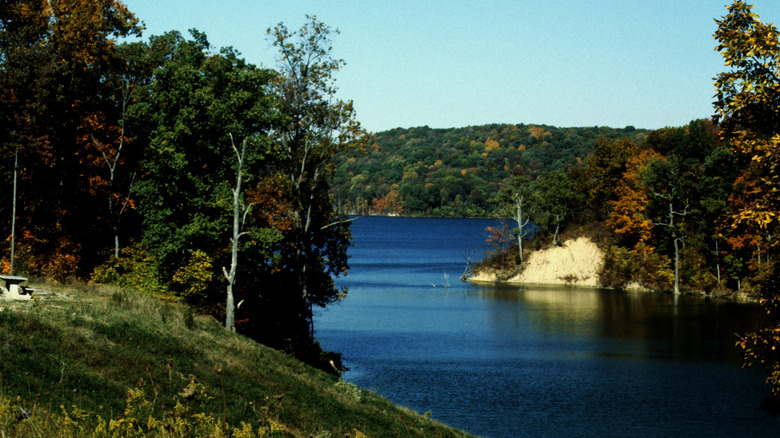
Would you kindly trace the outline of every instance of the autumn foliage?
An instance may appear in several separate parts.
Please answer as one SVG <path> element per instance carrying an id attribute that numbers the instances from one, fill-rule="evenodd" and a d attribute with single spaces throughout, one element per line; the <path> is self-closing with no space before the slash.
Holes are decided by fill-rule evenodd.
<path id="1" fill-rule="evenodd" d="M 0 183 L 6 188 L 17 182 L 18 191 L 0 190 L 0 213 L 9 220 L 15 203 L 13 256 L 10 251 L 11 221 L 0 221 L 3 242 L 0 265 L 19 274 L 64 282 L 76 279 L 117 284 L 186 303 L 221 318 L 225 314 L 223 268 L 230 266 L 233 253 L 241 253 L 234 277 L 236 301 L 242 302 L 237 319 L 240 330 L 279 348 L 317 354 L 310 331 L 312 306 L 332 303 L 345 293 L 334 286 L 333 277 L 346 273 L 349 224 L 333 210 L 329 190 L 333 154 L 366 148 L 351 102 L 333 100 L 333 77 L 344 63 L 330 57 L 329 35 L 338 33 L 312 17 L 302 33 L 285 31 L 269 38 L 288 59 L 275 71 L 250 64 L 231 48 L 213 48 L 204 34 L 192 29 L 189 38 L 173 31 L 141 41 L 119 43 L 120 37 L 141 36 L 142 24 L 119 0 L 24 0 L 3 3 L 0 15 Z M 242 173 L 238 173 L 231 138 L 246 145 Z M 240 211 L 237 249 L 233 250 L 233 211 Z M 296 83 L 303 68 L 307 73 L 306 84 Z M 313 42 L 295 40 L 300 35 L 314 38 Z M 294 97 L 285 92 L 308 90 Z M 245 188 L 234 197 L 233 186 Z M 279 320 L 287 321 L 285 327 L 273 326 Z M 273 312 L 261 314 L 261 304 Z M 387 209 L 396 209 L 391 196 Z M 318 65 L 302 65 L 315 59 Z"/>

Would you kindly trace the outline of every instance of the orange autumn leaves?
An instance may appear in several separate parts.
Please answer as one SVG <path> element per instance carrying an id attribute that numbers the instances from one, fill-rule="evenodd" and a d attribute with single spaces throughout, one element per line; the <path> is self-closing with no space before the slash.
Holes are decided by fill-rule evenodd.
<path id="1" fill-rule="evenodd" d="M 115 50 L 116 41 L 112 38 L 131 35 L 140 36 L 141 29 L 138 20 L 126 7 L 123 3 L 115 0 L 57 0 L 48 2 L 48 11 L 52 25 L 52 39 L 57 42 L 58 48 L 63 61 L 72 65 L 87 69 L 95 65 L 111 61 L 110 54 Z"/>
<path id="2" fill-rule="evenodd" d="M 653 238 L 653 223 L 647 218 L 646 207 L 649 201 L 648 189 L 644 184 L 641 176 L 648 162 L 653 159 L 661 159 L 661 155 L 651 149 L 644 150 L 629 158 L 626 165 L 627 169 L 624 173 L 615 190 L 616 200 L 610 201 L 611 209 L 607 223 L 619 237 L 624 246 L 632 247 L 633 249 L 651 252 L 654 248 L 650 245 Z"/>

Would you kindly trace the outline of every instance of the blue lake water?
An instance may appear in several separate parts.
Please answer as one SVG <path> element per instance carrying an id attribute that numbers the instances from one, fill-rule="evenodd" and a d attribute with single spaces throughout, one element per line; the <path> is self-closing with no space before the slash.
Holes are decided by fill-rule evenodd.
<path id="1" fill-rule="evenodd" d="M 346 367 L 345 379 L 387 397 L 395 403 L 422 413 L 430 411 L 434 419 L 483 437 L 556 436 L 778 436 L 780 424 L 757 407 L 767 393 L 761 370 L 740 369 L 734 334 L 756 328 L 763 314 L 759 306 L 681 296 L 558 287 L 484 287 L 458 281 L 465 266 L 464 253 L 472 250 L 481 255 L 486 226 L 496 226 L 499 221 L 475 219 L 428 219 L 365 217 L 353 222 L 354 247 L 350 249 L 351 272 L 338 283 L 350 288 L 346 300 L 319 312 L 315 318 L 316 336 L 325 349 L 343 353 Z"/>

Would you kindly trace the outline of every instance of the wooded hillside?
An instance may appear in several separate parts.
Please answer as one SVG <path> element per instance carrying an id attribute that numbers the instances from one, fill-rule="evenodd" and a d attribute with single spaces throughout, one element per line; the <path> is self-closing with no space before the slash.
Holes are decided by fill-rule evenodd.
<path id="1" fill-rule="evenodd" d="M 498 216 L 494 201 L 501 187 L 507 186 L 513 175 L 521 174 L 533 177 L 568 166 L 572 166 L 592 153 L 596 138 L 614 138 L 626 137 L 638 141 L 645 137 L 648 131 L 631 127 L 616 129 L 607 127 L 561 128 L 543 125 L 509 124 L 494 124 L 461 128 L 433 129 L 425 126 L 405 129 L 399 128 L 373 134 L 366 154 L 354 156 L 338 155 L 335 161 L 335 171 L 332 182 L 335 199 L 339 211 L 355 214 L 396 214 L 447 217 Z"/>

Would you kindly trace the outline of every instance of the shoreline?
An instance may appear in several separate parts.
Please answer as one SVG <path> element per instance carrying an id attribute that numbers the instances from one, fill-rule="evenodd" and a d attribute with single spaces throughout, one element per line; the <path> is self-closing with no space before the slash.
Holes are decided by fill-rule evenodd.
<path id="1" fill-rule="evenodd" d="M 598 275 L 602 268 L 604 261 L 604 254 L 592 240 L 584 236 L 574 239 L 568 239 L 559 246 L 555 246 L 530 253 L 519 270 L 512 272 L 503 272 L 491 269 L 486 269 L 474 271 L 468 281 L 487 283 L 555 285 L 566 285 L 596 288 L 600 287 Z"/>
<path id="2" fill-rule="evenodd" d="M 656 290 L 635 282 L 627 284 L 622 288 L 612 288 L 600 284 L 599 275 L 604 263 L 604 253 L 592 240 L 584 236 L 566 240 L 561 245 L 535 251 L 530 253 L 521 267 L 512 271 L 504 271 L 488 268 L 474 270 L 470 276 L 463 280 L 474 284 L 487 285 L 572 287 L 594 289 L 607 289 L 646 293 L 667 293 L 666 291 Z M 724 289 L 709 291 L 682 291 L 680 295 L 700 297 L 710 299 L 721 299 L 737 302 L 758 302 L 759 297 L 750 291 L 735 291 Z"/>

